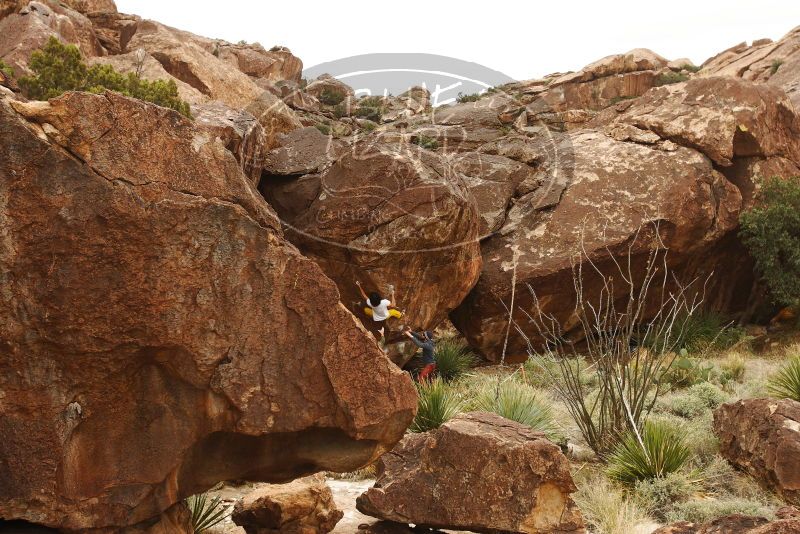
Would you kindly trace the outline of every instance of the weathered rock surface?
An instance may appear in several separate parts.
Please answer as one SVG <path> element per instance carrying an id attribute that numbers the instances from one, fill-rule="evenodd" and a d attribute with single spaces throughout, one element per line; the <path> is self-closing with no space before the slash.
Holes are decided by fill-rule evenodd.
<path id="1" fill-rule="evenodd" d="M 18 76 L 30 73 L 27 67 L 31 53 L 43 47 L 52 35 L 65 42 L 77 45 L 85 57 L 103 56 L 107 53 L 95 35 L 91 21 L 82 14 L 54 1 L 31 1 L 18 11 L 0 19 L 0 58 L 13 68 Z"/>
<path id="2" fill-rule="evenodd" d="M 700 75 L 719 76 L 730 76 L 777 86 L 786 91 L 796 108 L 800 108 L 800 26 L 792 30 L 780 40 L 774 42 L 768 39 L 755 40 L 751 46 L 742 43 L 722 52 L 703 63 Z"/>
<path id="3" fill-rule="evenodd" d="M 756 517 L 739 514 L 724 516 L 705 523 L 699 524 L 683 521 L 664 526 L 656 530 L 652 534 L 795 534 L 800 532 L 800 517 L 782 516 L 779 509 L 777 520 L 771 521 L 763 517 Z"/>
<path id="4" fill-rule="evenodd" d="M 199 492 L 226 478 L 282 481 L 317 470 L 351 470 L 371 460 L 398 441 L 414 414 L 416 402 L 411 380 L 391 364 L 354 317 L 340 303 L 336 286 L 284 239 L 276 218 L 220 141 L 175 112 L 113 94 L 69 93 L 48 103 L 0 102 L 0 222 L 0 276 L 3 288 L 0 304 L 0 468 L 0 515 L 68 530 L 117 529 L 153 518 L 187 495 Z"/>
<path id="5" fill-rule="evenodd" d="M 529 114 L 533 117 L 555 113 L 560 114 L 559 120 L 568 127 L 585 122 L 595 112 L 619 100 L 638 97 L 654 86 L 661 71 L 668 66 L 667 60 L 647 49 L 635 49 L 625 53 L 608 56 L 590 64 L 578 71 L 559 75 L 552 75 L 546 78 L 512 83 L 507 86 L 507 90 L 518 95 L 522 102 L 530 105 Z M 581 111 L 583 116 L 564 114 L 569 111 Z"/>
<path id="6" fill-rule="evenodd" d="M 265 163 L 268 143 L 264 129 L 255 117 L 246 111 L 234 110 L 217 102 L 205 104 L 193 107 L 195 121 L 198 126 L 218 137 L 226 147 L 236 158 L 246 175 L 254 186 L 258 186 Z"/>
<path id="7" fill-rule="evenodd" d="M 389 284 L 396 286 L 398 307 L 406 310 L 405 324 L 426 328 L 436 325 L 462 300 L 477 279 L 481 263 L 478 240 L 478 215 L 475 204 L 460 176 L 451 172 L 438 155 L 413 145 L 384 143 L 374 136 L 354 144 L 348 151 L 319 175 L 308 175 L 300 180 L 263 180 L 261 189 L 287 226 L 287 236 L 308 256 L 314 259 L 339 286 L 343 302 L 357 310 L 369 327 L 372 321 L 361 312 L 363 304 L 354 281 L 360 280 L 367 291 L 375 289 L 387 296 Z"/>
<path id="8" fill-rule="evenodd" d="M 789 399 L 747 399 L 723 405 L 714 412 L 714 431 L 720 441 L 720 453 L 735 466 L 751 475 L 764 486 L 774 491 L 790 503 L 800 504 L 800 403 Z"/>
<path id="9" fill-rule="evenodd" d="M 435 139 L 442 151 L 450 153 L 474 151 L 484 144 L 497 140 L 506 134 L 501 116 L 509 110 L 519 108 L 520 104 L 507 95 L 502 94 L 490 95 L 473 102 L 467 102 L 448 106 L 438 107 L 433 114 L 430 121 L 422 122 L 412 127 L 413 139 L 423 136 Z"/>
<path id="10" fill-rule="evenodd" d="M 282 135 L 277 139 L 278 147 L 269 152 L 266 157 L 265 168 L 268 173 L 275 175 L 293 175 L 306 174 L 317 171 L 338 158 L 346 148 L 342 142 L 322 133 L 315 127 L 305 127 Z"/>
<path id="11" fill-rule="evenodd" d="M 138 72 L 142 79 L 151 81 L 160 80 L 173 80 L 177 87 L 179 96 L 193 107 L 199 104 L 205 104 L 211 102 L 211 98 L 187 83 L 173 76 L 165 70 L 161 63 L 149 54 L 145 54 L 143 62 L 138 59 L 136 50 L 128 53 L 89 58 L 88 64 L 109 64 L 122 73 Z"/>
<path id="12" fill-rule="evenodd" d="M 564 134 L 552 133 L 535 137 L 510 136 L 482 146 L 480 151 L 509 158 L 534 168 L 534 176 L 519 183 L 498 233 L 482 242 L 483 270 L 476 287 L 450 317 L 474 348 L 493 361 L 500 358 L 508 325 L 507 307 L 514 286 L 517 306 L 531 310 L 532 300 L 528 284 L 536 291 L 545 312 L 554 314 L 568 334 L 575 326 L 571 265 L 585 235 L 585 250 L 607 275 L 616 272 L 611 256 L 621 257 L 639 228 L 649 221 L 658 221 L 669 253 L 670 268 L 685 281 L 715 273 L 707 304 L 722 310 L 742 310 L 752 282 L 752 269 L 735 236 L 740 211 L 751 201 L 758 172 L 780 171 L 787 176 L 797 173 L 800 156 L 798 119 L 785 95 L 779 89 L 730 78 L 708 78 L 657 88 L 619 110 L 611 108 L 589 123 L 597 130 L 575 130 Z M 526 358 L 527 343 L 511 328 L 507 355 L 513 360 Z M 641 261 L 650 249 L 650 240 L 640 238 L 632 251 L 635 261 Z M 599 280 L 586 279 L 584 289 L 588 300 L 595 299 L 600 289 Z M 518 324 L 528 325 L 527 317 L 519 311 Z"/>
<path id="13" fill-rule="evenodd" d="M 258 44 L 237 44 L 223 43 L 217 45 L 212 50 L 212 54 L 216 49 L 216 54 L 219 58 L 232 64 L 239 70 L 249 76 L 275 82 L 285 80 L 300 82 L 303 66 L 302 61 L 291 53 L 290 49 L 283 47 L 275 47 L 268 51 Z"/>
<path id="14" fill-rule="evenodd" d="M 261 486 L 236 503 L 232 515 L 233 522 L 243 527 L 248 534 L 323 534 L 331 531 L 343 516 L 342 512 L 336 508 L 331 490 L 327 485 L 322 474 L 303 478 L 284 484 Z"/>
<path id="15" fill-rule="evenodd" d="M 393 450 L 382 457 L 378 465 L 378 477 L 374 486 L 357 499 L 357 508 L 363 513 L 383 519 L 420 526 L 471 530 L 477 532 L 559 533 L 583 532 L 583 521 L 571 495 L 576 489 L 569 472 L 569 463 L 558 447 L 530 428 L 486 412 L 472 412 L 455 417 L 437 429 L 426 433 L 408 434 Z"/>
<path id="16" fill-rule="evenodd" d="M 351 98 L 355 95 L 353 89 L 345 83 L 327 74 L 323 74 L 309 84 L 305 89 L 306 93 L 318 99 L 324 95 L 334 95 L 339 99 Z"/>
<path id="17" fill-rule="evenodd" d="M 101 14 L 113 14 L 117 13 L 117 7 L 114 0 L 64 0 L 64 2 L 75 10 L 87 16 Z"/>

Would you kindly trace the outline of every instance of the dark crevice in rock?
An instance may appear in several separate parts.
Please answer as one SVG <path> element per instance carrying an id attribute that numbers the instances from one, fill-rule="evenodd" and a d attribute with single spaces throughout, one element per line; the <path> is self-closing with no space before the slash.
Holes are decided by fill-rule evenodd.
<path id="1" fill-rule="evenodd" d="M 168 56 L 162 52 L 155 51 L 150 55 L 158 61 L 169 74 L 198 90 L 205 95 L 210 97 L 213 96 L 210 89 L 192 72 L 190 67 L 187 63 Z"/>
<path id="2" fill-rule="evenodd" d="M 378 442 L 371 440 L 357 440 L 334 428 L 311 428 L 300 431 L 251 436 L 229 432 L 213 432 L 193 446 L 177 476 L 180 493 L 185 496 L 204 491 L 222 480 L 237 479 L 280 483 L 324 470 L 342 472 L 351 470 L 353 465 L 365 465 L 371 460 L 379 447 Z"/>

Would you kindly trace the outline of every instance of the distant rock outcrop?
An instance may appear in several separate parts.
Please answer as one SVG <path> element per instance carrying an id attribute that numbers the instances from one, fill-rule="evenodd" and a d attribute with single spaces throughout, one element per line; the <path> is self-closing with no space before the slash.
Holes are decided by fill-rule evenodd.
<path id="1" fill-rule="evenodd" d="M 394 445 L 413 417 L 417 399 L 410 379 L 386 359 L 370 335 L 341 304 L 337 286 L 284 239 L 277 218 L 217 136 L 175 112 L 115 94 L 68 93 L 49 102 L 24 103 L 0 98 L 0 222 L 0 272 L 3 288 L 0 303 L 0 399 L 0 518 L 25 520 L 72 531 L 145 525 L 179 500 L 229 478 L 282 482 L 316 470 L 350 470 L 363 465 Z"/>
<path id="2" fill-rule="evenodd" d="M 472 412 L 455 417 L 437 429 L 426 433 L 408 434 L 396 448 L 382 457 L 378 465 L 378 477 L 375 485 L 358 498 L 357 507 L 362 513 L 391 521 L 427 527 L 490 533 L 584 533 L 582 517 L 570 494 L 576 490 L 569 471 L 569 463 L 558 447 L 540 434 L 523 425 L 486 412 Z"/>
<path id="3" fill-rule="evenodd" d="M 720 453 L 735 466 L 751 475 L 764 486 L 774 491 L 787 501 L 796 505 L 800 503 L 800 403 L 789 399 L 747 399 L 723 405 L 714 412 L 714 431 L 720 442 Z"/>
<path id="4" fill-rule="evenodd" d="M 730 76 L 777 86 L 786 91 L 796 108 L 800 109 L 800 27 L 796 27 L 779 40 L 761 39 L 755 41 L 749 46 L 745 43 L 741 43 L 722 52 L 703 63 L 700 75 L 715 76 Z"/>

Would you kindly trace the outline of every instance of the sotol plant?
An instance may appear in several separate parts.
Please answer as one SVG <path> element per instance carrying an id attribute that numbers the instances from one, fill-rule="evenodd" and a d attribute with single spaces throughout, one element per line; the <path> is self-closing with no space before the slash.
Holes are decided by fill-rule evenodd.
<path id="1" fill-rule="evenodd" d="M 475 400 L 475 409 L 492 412 L 542 432 L 553 438 L 557 431 L 554 421 L 552 407 L 548 401 L 539 397 L 535 389 L 528 385 L 516 380 L 499 381 L 499 378 L 486 384 L 479 392 Z"/>
<path id="2" fill-rule="evenodd" d="M 679 433 L 666 423 L 647 422 L 641 433 L 641 439 L 633 432 L 628 433 L 617 446 L 609 458 L 608 474 L 611 478 L 627 484 L 634 484 L 639 481 L 663 477 L 670 473 L 677 472 L 689 458 L 690 452 Z"/>
<path id="3" fill-rule="evenodd" d="M 98 93 L 109 90 L 175 110 L 188 117 L 190 113 L 189 105 L 179 98 L 175 82 L 161 80 L 151 81 L 143 80 L 133 73 L 124 74 L 117 71 L 110 65 L 99 65 L 87 66 L 82 59 L 80 52 L 76 46 L 63 44 L 56 37 L 51 37 L 43 48 L 32 53 L 29 63 L 29 67 L 35 75 L 22 77 L 18 82 L 28 98 L 39 100 L 44 100 L 56 97 L 67 91 L 83 91 Z"/>
<path id="4" fill-rule="evenodd" d="M 429 381 L 422 381 L 417 385 L 418 397 L 418 411 L 409 429 L 412 432 L 425 432 L 437 428 L 463 410 L 463 402 L 456 390 L 449 386 L 439 378 Z"/>
<path id="5" fill-rule="evenodd" d="M 218 524 L 228 516 L 226 508 L 221 505 L 221 499 L 218 495 L 209 501 L 206 493 L 201 494 L 188 497 L 185 502 L 191 514 L 191 521 L 195 533 L 200 533 Z"/>
<path id="6" fill-rule="evenodd" d="M 775 375 L 771 377 L 768 383 L 768 389 L 771 394 L 779 398 L 788 398 L 800 402 L 800 354 L 790 359 Z"/>
<path id="7" fill-rule="evenodd" d="M 465 374 L 476 363 L 476 357 L 465 344 L 454 339 L 443 339 L 436 342 L 435 356 L 438 374 L 446 381 L 451 381 L 456 379 Z"/>

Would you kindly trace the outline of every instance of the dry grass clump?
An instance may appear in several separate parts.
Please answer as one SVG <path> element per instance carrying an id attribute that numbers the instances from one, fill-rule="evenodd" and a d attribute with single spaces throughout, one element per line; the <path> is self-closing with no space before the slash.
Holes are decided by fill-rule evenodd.
<path id="1" fill-rule="evenodd" d="M 647 511 L 647 504 L 639 500 L 635 494 L 629 493 L 600 474 L 591 474 L 583 481 L 578 483 L 578 490 L 573 496 L 587 523 L 598 534 L 630 534 L 636 532 L 641 526 L 653 523 Z"/>

